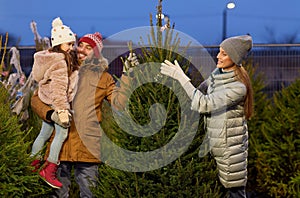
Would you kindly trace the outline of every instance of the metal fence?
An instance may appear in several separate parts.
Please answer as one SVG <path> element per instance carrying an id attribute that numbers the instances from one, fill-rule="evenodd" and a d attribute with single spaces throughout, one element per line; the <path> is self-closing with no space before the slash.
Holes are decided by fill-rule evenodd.
<path id="1" fill-rule="evenodd" d="M 253 64 L 256 68 L 256 72 L 264 76 L 263 80 L 266 86 L 264 91 L 271 96 L 276 91 L 278 91 L 292 83 L 295 79 L 300 77 L 300 44 L 255 44 L 250 54 L 249 58 L 252 58 Z M 110 64 L 109 71 L 110 73 L 119 77 L 122 72 L 122 62 L 120 57 L 129 52 L 127 45 L 106 45 L 103 51 L 104 57 L 108 58 Z M 187 56 L 193 57 L 193 64 L 197 66 L 202 65 L 212 64 L 211 59 L 215 63 L 219 47 L 217 46 L 204 46 L 202 47 L 189 48 L 187 51 Z M 33 62 L 33 55 L 35 52 L 35 46 L 30 47 L 22 47 L 18 48 L 20 52 L 20 59 L 22 68 L 26 75 L 29 75 Z"/>
<path id="2" fill-rule="evenodd" d="M 266 92 L 270 97 L 274 92 L 279 91 L 284 87 L 286 87 L 298 78 L 300 78 L 300 44 L 255 44 L 248 57 L 250 59 L 252 59 L 253 64 L 256 73 L 262 75 L 265 86 L 264 92 Z M 218 46 L 208 46 L 206 48 L 212 56 L 216 57 L 218 52 Z"/>
<path id="3" fill-rule="evenodd" d="M 263 78 L 266 85 L 265 92 L 271 95 L 276 91 L 278 91 L 287 86 L 300 77 L 300 44 L 289 45 L 285 45 L 275 44 L 273 45 L 258 45 L 254 46 L 254 50 L 252 52 L 253 63 L 257 66 L 257 72 L 263 74 L 264 78 Z"/>

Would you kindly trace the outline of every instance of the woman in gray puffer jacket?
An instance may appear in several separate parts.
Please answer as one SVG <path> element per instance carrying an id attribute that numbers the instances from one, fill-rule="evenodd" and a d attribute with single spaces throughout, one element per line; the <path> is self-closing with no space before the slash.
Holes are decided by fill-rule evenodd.
<path id="1" fill-rule="evenodd" d="M 251 82 L 248 73 L 241 64 L 242 60 L 252 48 L 252 38 L 248 35 L 242 35 L 225 39 L 220 45 L 220 50 L 217 56 L 217 68 L 211 74 L 208 79 L 203 82 L 197 90 L 190 82 L 190 80 L 183 72 L 176 60 L 174 64 L 166 60 L 161 67 L 161 73 L 169 76 L 179 81 L 192 101 L 191 109 L 197 111 L 206 115 L 206 125 L 207 131 L 205 139 L 200 147 L 199 155 L 204 156 L 209 150 L 216 161 L 219 173 L 219 178 L 224 187 L 228 189 L 229 193 L 229 197 L 246 197 L 245 187 L 247 182 L 247 168 L 248 146 L 248 132 L 247 121 L 252 116 L 253 110 L 253 92 Z"/>

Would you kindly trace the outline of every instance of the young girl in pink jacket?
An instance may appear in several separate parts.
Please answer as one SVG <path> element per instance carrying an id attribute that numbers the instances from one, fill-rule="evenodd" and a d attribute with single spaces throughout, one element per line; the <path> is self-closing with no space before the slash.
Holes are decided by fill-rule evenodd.
<path id="1" fill-rule="evenodd" d="M 42 51 L 36 52 L 34 55 L 34 62 L 32 70 L 33 79 L 38 83 L 38 95 L 41 100 L 52 107 L 55 111 L 58 118 L 62 124 L 62 126 L 55 123 L 50 123 L 43 121 L 41 130 L 38 136 L 35 140 L 32 147 L 31 156 L 36 158 L 31 165 L 38 168 L 41 160 L 40 152 L 55 129 L 55 136 L 50 147 L 50 152 L 45 164 L 39 174 L 52 188 L 61 188 L 62 186 L 61 182 L 57 179 L 56 174 L 59 162 L 58 159 L 61 148 L 63 143 L 67 137 L 68 133 L 68 126 L 71 114 L 71 108 L 70 104 L 76 92 L 78 79 L 78 70 L 79 64 L 76 64 L 77 57 L 71 57 L 76 39 L 75 35 L 69 27 L 64 25 L 59 17 L 53 20 L 52 25 L 51 38 L 52 48 Z"/>

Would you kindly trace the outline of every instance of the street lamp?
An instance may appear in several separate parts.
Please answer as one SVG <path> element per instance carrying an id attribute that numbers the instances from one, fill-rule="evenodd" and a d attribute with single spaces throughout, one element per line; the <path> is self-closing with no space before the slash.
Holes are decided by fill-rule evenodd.
<path id="1" fill-rule="evenodd" d="M 227 36 L 226 37 L 227 32 L 226 34 L 227 30 L 227 10 L 229 10 L 235 8 L 235 4 L 232 2 L 228 3 L 227 4 L 223 11 L 223 33 L 222 40 L 225 40 Z"/>

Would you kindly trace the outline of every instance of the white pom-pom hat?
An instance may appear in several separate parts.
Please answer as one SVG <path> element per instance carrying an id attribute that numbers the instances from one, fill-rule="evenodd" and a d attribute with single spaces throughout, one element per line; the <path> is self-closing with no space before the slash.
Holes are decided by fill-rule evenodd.
<path id="1" fill-rule="evenodd" d="M 52 48 L 53 47 L 59 45 L 63 43 L 75 42 L 76 40 L 75 34 L 72 31 L 68 26 L 63 25 L 63 23 L 59 16 L 52 21 L 51 39 Z"/>

